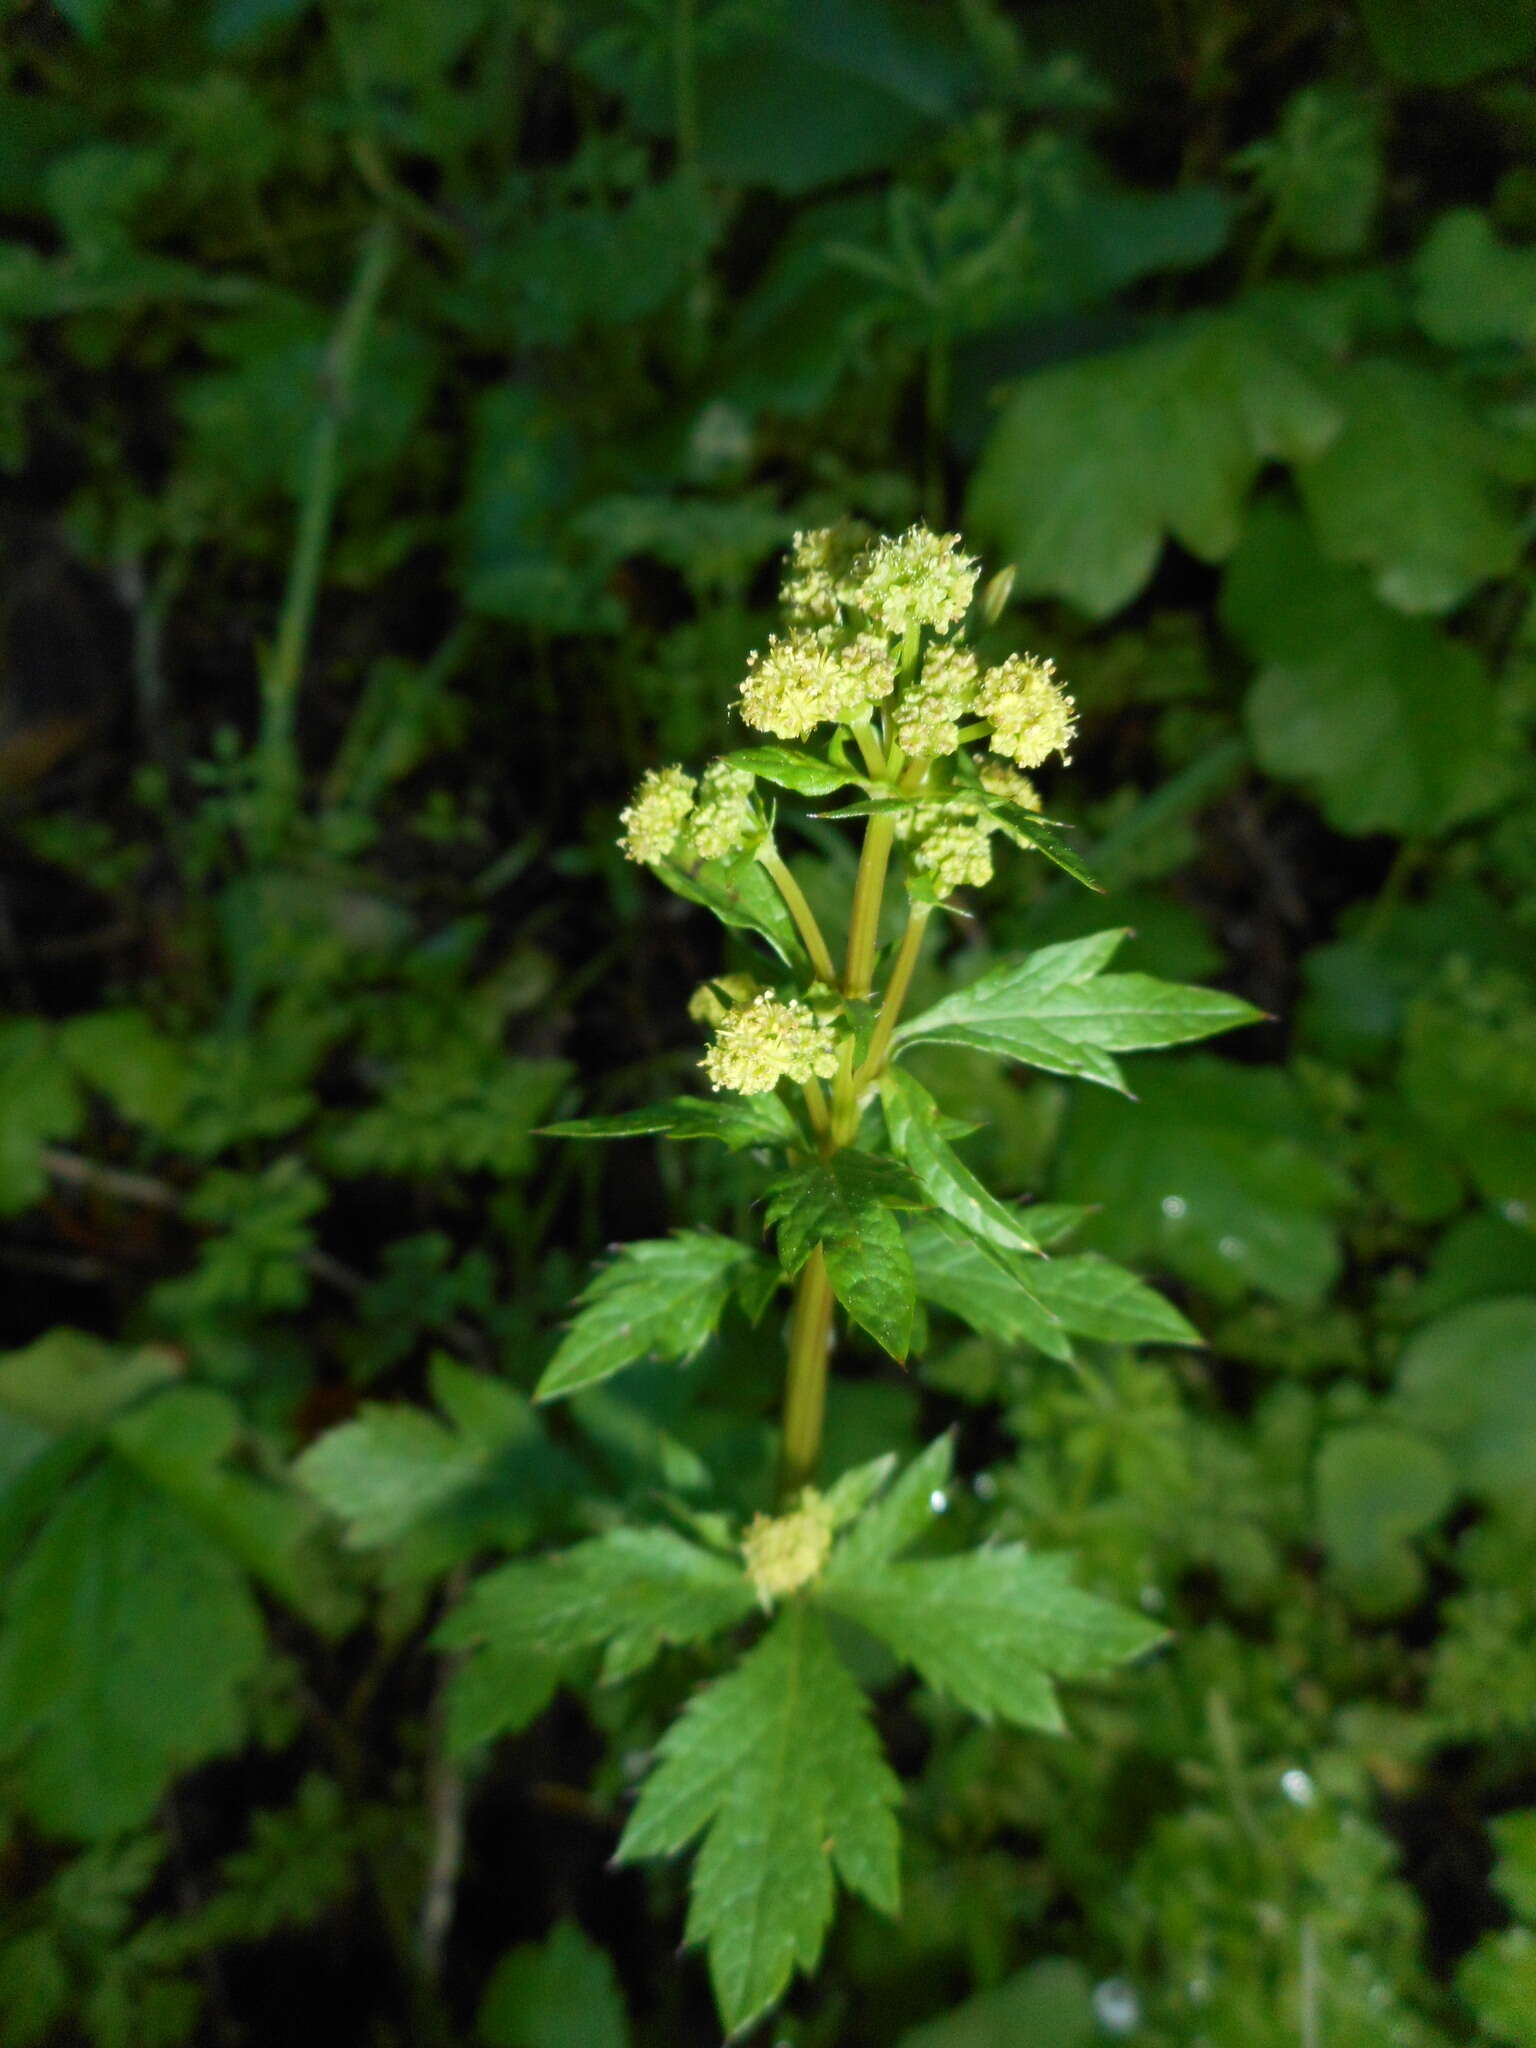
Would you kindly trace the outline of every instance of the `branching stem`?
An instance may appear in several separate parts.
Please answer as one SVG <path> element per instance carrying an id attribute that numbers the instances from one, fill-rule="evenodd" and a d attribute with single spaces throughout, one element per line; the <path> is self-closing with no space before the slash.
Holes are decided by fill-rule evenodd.
<path id="1" fill-rule="evenodd" d="M 855 1078 L 855 1092 L 861 1091 L 878 1077 L 883 1068 L 893 1032 L 899 1020 L 919 958 L 932 906 L 916 902 L 911 905 L 908 923 L 896 955 L 882 1005 L 863 1065 Z"/>
<path id="2" fill-rule="evenodd" d="M 767 841 L 756 856 L 776 884 L 806 948 L 817 979 L 831 987 L 837 985 L 837 972 L 828 946 L 812 909 L 797 881 L 771 841 Z"/>

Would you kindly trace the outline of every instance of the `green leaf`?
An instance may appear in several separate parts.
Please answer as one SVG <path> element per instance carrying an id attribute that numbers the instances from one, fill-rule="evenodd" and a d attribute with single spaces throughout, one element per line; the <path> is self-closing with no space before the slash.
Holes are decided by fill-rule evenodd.
<path id="1" fill-rule="evenodd" d="M 788 1608 L 734 1670 L 695 1697 L 660 1743 L 658 1765 L 648 1780 L 618 1848 L 619 1862 L 674 1853 L 702 1833 L 704 1838 L 692 1877 L 687 1940 L 706 1944 L 717 2001 L 728 2032 L 741 2032 L 779 1998 L 796 1968 L 809 1972 L 819 1957 L 833 1908 L 834 1876 L 888 1913 L 896 1909 L 898 1891 L 896 1807 L 901 1788 L 880 1753 L 862 1693 L 831 1647 L 818 1615 L 798 1603 Z"/>
<path id="2" fill-rule="evenodd" d="M 1016 565 L 1016 595 L 1059 594 L 1095 618 L 1126 605 L 1149 581 L 1165 539 L 1171 535 L 1205 561 L 1221 561 L 1236 547 L 1248 492 L 1266 460 L 1302 461 L 1321 453 L 1341 421 L 1293 337 L 1256 313 L 1240 310 L 1192 319 L 1140 346 L 1056 366 L 1023 380 L 1004 410 L 976 470 L 967 512 L 970 539 Z"/>
<path id="3" fill-rule="evenodd" d="M 1033 1964 L 993 1988 L 977 1992 L 945 2015 L 903 2032 L 895 2048 L 1027 2048 L 1097 2048 L 1104 2038 L 1095 2015 L 1089 1979 L 1079 1962 L 1051 1956 Z"/>
<path id="4" fill-rule="evenodd" d="M 1011 802 L 979 793 L 978 801 L 989 816 L 994 819 L 1013 843 L 1027 850 L 1035 850 L 1081 885 L 1100 894 L 1104 893 L 1104 885 L 1063 837 L 1056 823 Z"/>
<path id="5" fill-rule="evenodd" d="M 1483 582 L 1507 574 L 1521 554 L 1523 525 L 1515 484 L 1529 470 L 1516 445 L 1478 420 L 1447 378 L 1402 362 L 1371 359 L 1339 372 L 1335 387 L 1345 411 L 1344 428 L 1315 459 L 1297 467 L 1296 482 L 1322 552 L 1334 560 L 1363 565 L 1370 571 L 1376 592 L 1387 605 L 1409 613 L 1441 613 L 1455 608 Z"/>
<path id="6" fill-rule="evenodd" d="M 1074 1098 L 1057 1161 L 1054 1192 L 1101 1208 L 1082 1225 L 1088 1243 L 1130 1265 L 1175 1272 L 1222 1301 L 1235 1301 L 1254 1288 L 1302 1308 L 1320 1303 L 1339 1269 L 1338 1243 L 1331 1217 L 1345 1196 L 1345 1185 L 1323 1149 L 1322 1135 L 1286 1073 L 1198 1057 L 1146 1066 L 1135 1076 L 1140 1100 L 1132 1104 L 1095 1091 Z"/>
<path id="7" fill-rule="evenodd" d="M 1319 1530 L 1334 1570 L 1354 1605 L 1372 1615 L 1390 1615 L 1413 1603 L 1423 1586 L 1423 1571 L 1409 1541 L 1434 1525 L 1449 1507 L 1456 1491 L 1455 1472 L 1442 1451 L 1419 1436 L 1374 1424 L 1362 1424 L 1334 1431 L 1325 1438 L 1318 1456 L 1315 1476 Z"/>
<path id="8" fill-rule="evenodd" d="M 992 1243 L 978 1239 L 946 1217 L 923 1220 L 907 1228 L 906 1241 L 920 1298 L 948 1311 L 980 1333 L 1010 1343 L 1026 1343 L 1057 1359 L 1069 1361 L 1073 1354 L 1068 1334 L 1055 1311 L 1047 1307 L 1034 1286 L 1036 1272 L 1044 1270 L 1044 1262 L 1007 1253 Z"/>
<path id="9" fill-rule="evenodd" d="M 59 1048 L 84 1086 L 104 1094 L 127 1121 L 142 1124 L 157 1134 L 171 1131 L 187 1099 L 190 1067 L 185 1049 L 159 1029 L 143 1010 L 107 1010 L 70 1019 L 59 1030 Z"/>
<path id="10" fill-rule="evenodd" d="M 1513 1912 L 1523 1920 L 1536 1924 L 1536 1807 L 1501 1814 L 1488 1823 L 1499 1855 L 1492 1876 L 1493 1884 Z"/>
<path id="11" fill-rule="evenodd" d="M 0 1355 L 0 1409 L 55 1431 L 96 1427 L 152 1389 L 177 1376 L 181 1366 L 177 1354 L 170 1349 L 148 1346 L 133 1351 L 115 1348 L 83 1332 L 61 1325 L 21 1350 Z"/>
<path id="12" fill-rule="evenodd" d="M 910 1260 L 891 1209 L 924 1207 L 922 1188 L 914 1176 L 893 1162 L 847 1148 L 775 1181 L 768 1191 L 766 1221 L 777 1229 L 780 1260 L 786 1273 L 795 1274 L 818 1244 L 822 1248 L 833 1292 L 855 1322 L 900 1361 L 910 1346 L 916 1298 Z"/>
<path id="13" fill-rule="evenodd" d="M 348 1118 L 330 1144 L 330 1157 L 341 1175 L 387 1174 L 411 1177 L 484 1170 L 511 1177 L 527 1173 L 533 1162 L 532 1132 L 573 1074 L 565 1060 L 509 1058 L 498 1044 L 485 1046 L 467 1038 L 459 1046 L 434 1046 L 410 1057 L 390 1076 L 381 1103 Z"/>
<path id="14" fill-rule="evenodd" d="M 175 1775 L 238 1746 L 246 1729 L 240 1694 L 260 1670 L 266 1647 L 260 1618 L 237 1564 L 178 1507 L 116 1460 L 108 1460 L 71 1485 L 10 1577 L 0 1629 L 0 1749 L 16 1758 L 17 1782 L 26 1811 L 46 1830 L 91 1839 L 145 1823 Z"/>
<path id="15" fill-rule="evenodd" d="M 1536 340 L 1536 249 L 1510 247 L 1497 237 L 1485 211 L 1461 207 L 1440 216 L 1414 260 L 1415 308 L 1420 325 L 1433 340 L 1447 348 L 1476 348 L 1502 345 L 1527 346 Z"/>
<path id="16" fill-rule="evenodd" d="M 647 1357 L 682 1363 L 701 1349 L 718 1324 L 741 1268 L 757 1256 L 734 1240 L 697 1230 L 682 1230 L 665 1239 L 633 1243 L 622 1248 L 615 1260 L 595 1276 L 580 1298 L 582 1306 L 539 1382 L 535 1398 L 546 1401 L 594 1384 Z"/>
<path id="17" fill-rule="evenodd" d="M 880 1094 L 894 1153 L 911 1169 L 932 1203 L 976 1234 L 1006 1248 L 1030 1252 L 1040 1250 L 1023 1217 L 995 1198 L 953 1151 L 939 1131 L 940 1110 L 937 1103 L 914 1077 L 899 1068 L 890 1068 L 880 1079 Z"/>
<path id="18" fill-rule="evenodd" d="M 854 771 L 838 767 L 805 750 L 781 745 L 764 745 L 732 751 L 724 758 L 734 767 L 748 770 L 760 778 L 808 797 L 823 797 L 861 779 Z"/>
<path id="19" fill-rule="evenodd" d="M 129 1409 L 111 1424 L 108 1437 L 125 1460 L 169 1497 L 272 1592 L 324 1634 L 339 1635 L 357 1616 L 338 1584 L 318 1543 L 318 1517 L 312 1504 L 296 1494 L 229 1467 L 228 1462 L 245 1432 L 240 1414 L 231 1398 L 207 1386 L 184 1386 L 167 1390 Z"/>
<path id="20" fill-rule="evenodd" d="M 1450 1460 L 1460 1485 L 1470 1492 L 1508 1503 L 1512 1510 L 1530 1499 L 1532 1471 L 1536 1471 L 1536 1297 L 1515 1297 L 1474 1303 L 1434 1319 L 1415 1334 L 1402 1355 L 1391 1409 L 1393 1420 L 1437 1443 Z"/>
<path id="21" fill-rule="evenodd" d="M 1536 49 L 1536 7 L 1531 0 L 1464 0 L 1464 4 L 1449 8 L 1437 0 L 1360 0 L 1361 13 L 1378 55 L 1388 72 L 1407 83 L 1443 87 L 1460 86 L 1488 71 L 1519 63 Z"/>
<path id="22" fill-rule="evenodd" d="M 519 1945 L 502 1956 L 491 1976 L 476 2018 L 476 2038 L 487 2048 L 586 2048 L 628 2048 L 630 2034 L 619 1982 L 611 1959 L 571 1920 L 561 1920 L 542 1943 Z"/>
<path id="23" fill-rule="evenodd" d="M 1261 663 L 1247 702 L 1247 720 L 1257 759 L 1270 775 L 1305 788 L 1337 830 L 1358 834 L 1387 831 L 1415 837 L 1436 834 L 1493 806 L 1509 789 L 1510 763 L 1492 685 L 1471 646 L 1375 603 L 1359 574 L 1319 555 L 1300 521 L 1274 510 L 1258 512 L 1226 577 L 1221 603 L 1223 618 Z"/>
<path id="24" fill-rule="evenodd" d="M 1055 1732 L 1064 1726 L 1051 1679 L 1099 1676 L 1158 1641 L 1163 1632 L 1143 1618 L 1078 1591 L 1070 1584 L 1066 1557 L 1033 1555 L 1020 1545 L 1003 1545 L 945 1559 L 851 1566 L 844 1551 L 835 1555 L 819 1586 L 820 1602 L 879 1637 L 930 1684 L 979 1716 Z"/>
<path id="25" fill-rule="evenodd" d="M 1030 1267 L 1025 1278 L 1040 1304 L 1057 1316 L 1066 1331 L 1108 1343 L 1201 1345 L 1204 1341 L 1192 1324 L 1160 1294 L 1119 1265 L 1092 1253 L 1078 1256 L 1051 1258 Z"/>
<path id="26" fill-rule="evenodd" d="M 42 1155 L 46 1143 L 74 1136 L 83 1115 L 83 1104 L 71 1073 L 54 1048 L 47 1027 L 35 1018 L 0 1022 L 0 1214 L 18 1214 L 40 1200 L 49 1186 Z"/>
<path id="27" fill-rule="evenodd" d="M 1274 136 L 1250 145 L 1235 158 L 1237 166 L 1250 172 L 1270 203 L 1273 227 L 1293 247 L 1305 255 L 1328 259 L 1357 255 L 1366 243 L 1380 195 L 1382 174 L 1379 113 L 1373 102 L 1360 93 L 1329 85 L 1303 87 L 1288 101 Z"/>
<path id="28" fill-rule="evenodd" d="M 663 1135 L 678 1139 L 716 1138 L 733 1151 L 755 1147 L 799 1142 L 800 1134 L 788 1108 L 776 1094 L 718 1100 L 680 1096 L 667 1103 L 613 1115 L 566 1121 L 544 1126 L 536 1135 L 582 1139 L 603 1139 L 645 1135 Z"/>
<path id="29" fill-rule="evenodd" d="M 783 961 L 798 973 L 805 970 L 804 950 L 790 914 L 779 891 L 754 854 L 745 854 L 726 860 L 695 861 L 685 864 L 670 859 L 653 870 L 665 885 L 686 899 L 708 908 L 728 927 L 753 931 L 765 939 Z"/>
<path id="30" fill-rule="evenodd" d="M 666 1646 L 696 1643 L 734 1626 L 752 1612 L 756 1599 L 742 1566 L 665 1529 L 620 1528 L 553 1556 L 510 1563 L 482 1576 L 438 1631 L 437 1642 L 448 1649 L 471 1649 L 499 1670 L 523 1661 L 548 1673 L 551 1686 L 574 1660 L 601 1649 L 605 1679 L 628 1677 L 655 1659 Z M 522 1721 L 500 1717 L 494 1729 L 481 1727 L 475 1739 Z"/>
<path id="31" fill-rule="evenodd" d="M 437 1357 L 431 1371 L 432 1393 L 450 1421 L 404 1405 L 366 1403 L 356 1418 L 329 1431 L 302 1454 L 294 1470 L 300 1483 L 347 1526 L 347 1542 L 357 1548 L 398 1543 L 436 1518 L 457 1510 L 477 1528 L 476 1507 L 488 1512 L 491 1533 L 508 1544 L 526 1540 L 533 1527 L 532 1511 L 557 1481 L 561 1468 L 523 1396 L 505 1383 Z M 546 1484 L 536 1483 L 540 1467 L 549 1467 Z"/>
<path id="32" fill-rule="evenodd" d="M 1536 2035 L 1532 2030 L 1532 2014 L 1536 2012 L 1536 1929 L 1518 1925 L 1483 1937 L 1458 1966 L 1455 1984 L 1491 2040 L 1511 2048 L 1532 2048 Z"/>
<path id="33" fill-rule="evenodd" d="M 948 1432 L 935 1440 L 908 1463 L 860 1515 L 841 1539 L 836 1554 L 838 1570 L 852 1576 L 884 1564 L 919 1541 L 930 1530 L 947 1506 L 946 1490 L 952 1476 L 954 1439 Z"/>
<path id="34" fill-rule="evenodd" d="M 1121 930 L 1041 948 L 1021 961 L 1005 962 L 898 1029 L 896 1044 L 931 1042 L 956 1044 L 1123 1090 L 1125 1086 L 1111 1053 L 1186 1043 L 1257 1019 L 1260 1014 L 1244 1001 L 1217 991 L 1161 982 L 1142 974 L 1105 974 L 1100 971 L 1126 935 Z"/>

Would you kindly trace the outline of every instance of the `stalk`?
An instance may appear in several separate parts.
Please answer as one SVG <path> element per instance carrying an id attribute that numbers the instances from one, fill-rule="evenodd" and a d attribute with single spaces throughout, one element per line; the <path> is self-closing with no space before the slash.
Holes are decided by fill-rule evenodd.
<path id="1" fill-rule="evenodd" d="M 808 952 L 817 979 L 831 987 L 837 985 L 837 972 L 828 946 L 813 912 L 796 879 L 770 840 L 764 844 L 757 857 L 777 886 Z"/>
<path id="2" fill-rule="evenodd" d="M 883 1068 L 891 1039 L 905 1002 L 919 957 L 932 906 L 924 903 L 914 903 L 911 907 L 908 923 L 895 959 L 884 999 L 863 1065 L 855 1079 L 855 1090 L 860 1089 L 878 1077 Z"/>
<path id="3" fill-rule="evenodd" d="M 264 824 L 273 837 L 297 795 L 298 769 L 293 738 L 297 700 L 338 491 L 340 439 L 365 341 L 396 251 L 393 226 L 381 216 L 367 238 L 349 297 L 327 352 L 323 378 L 323 407 L 312 437 L 294 546 L 275 644 L 262 678 L 262 708 L 259 752 Z"/>
<path id="4" fill-rule="evenodd" d="M 787 1501 L 813 1480 L 819 1459 L 823 1429 L 831 1340 L 833 1297 L 822 1248 L 818 1245 L 806 1262 L 798 1278 L 791 1325 L 790 1349 L 784 1409 L 780 1483 L 782 1497 Z"/>

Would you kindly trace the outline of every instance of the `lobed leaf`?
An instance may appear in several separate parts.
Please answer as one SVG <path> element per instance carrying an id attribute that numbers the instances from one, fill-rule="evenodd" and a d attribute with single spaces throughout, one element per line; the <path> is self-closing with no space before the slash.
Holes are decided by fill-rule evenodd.
<path id="1" fill-rule="evenodd" d="M 694 1355 L 713 1333 L 732 1293 L 738 1269 L 756 1260 L 756 1253 L 736 1241 L 699 1230 L 681 1230 L 666 1239 L 642 1241 L 623 1247 L 614 1262 L 597 1274 L 580 1298 L 583 1304 L 540 1381 L 534 1398 L 546 1401 L 597 1383 L 650 1356 L 677 1363 Z"/>

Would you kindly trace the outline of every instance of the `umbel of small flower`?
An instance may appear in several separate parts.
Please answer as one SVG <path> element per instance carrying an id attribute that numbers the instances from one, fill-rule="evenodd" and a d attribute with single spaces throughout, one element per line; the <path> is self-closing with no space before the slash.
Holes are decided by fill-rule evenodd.
<path id="1" fill-rule="evenodd" d="M 764 1607 L 799 1590 L 819 1576 L 831 1552 L 835 1522 L 831 1507 L 813 1487 L 806 1487 L 790 1512 L 773 1517 L 758 1513 L 744 1533 L 742 1547 L 747 1573 Z"/>
<path id="2" fill-rule="evenodd" d="M 624 829 L 618 845 L 628 858 L 639 863 L 654 864 L 666 859 L 694 806 L 695 781 L 678 766 L 647 770 L 630 804 L 621 813 L 620 822 Z"/>
<path id="3" fill-rule="evenodd" d="M 748 1003 L 730 1009 L 721 1020 L 701 1064 L 714 1090 L 731 1089 L 746 1095 L 771 1092 L 783 1079 L 802 1084 L 834 1076 L 838 1061 L 835 1033 L 798 999 L 784 1000 L 765 990 Z"/>

